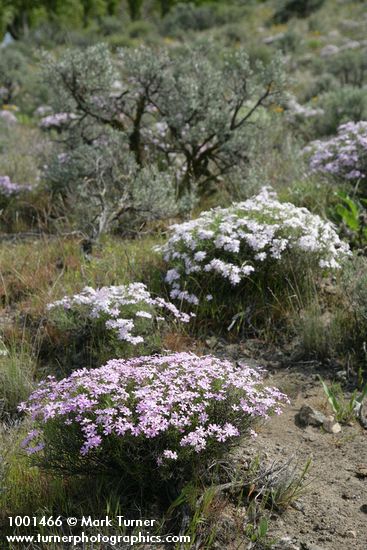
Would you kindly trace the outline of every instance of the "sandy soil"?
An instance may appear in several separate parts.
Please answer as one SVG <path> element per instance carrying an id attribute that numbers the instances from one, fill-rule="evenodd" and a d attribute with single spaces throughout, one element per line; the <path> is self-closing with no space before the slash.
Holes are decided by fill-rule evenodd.
<path id="1" fill-rule="evenodd" d="M 342 431 L 338 434 L 327 433 L 321 428 L 310 427 L 301 428 L 296 425 L 295 416 L 303 404 L 307 404 L 327 414 L 331 412 L 328 408 L 326 399 L 317 376 L 318 364 L 307 363 L 282 368 L 279 364 L 270 366 L 268 382 L 277 386 L 290 396 L 291 402 L 281 416 L 271 418 L 261 429 L 256 442 L 258 452 L 266 455 L 269 460 L 284 459 L 295 454 L 302 465 L 308 458 L 312 458 L 312 466 L 309 472 L 307 486 L 304 493 L 294 507 L 290 507 L 272 523 L 272 533 L 277 539 L 287 537 L 291 539 L 288 545 L 285 541 L 278 547 L 286 549 L 300 548 L 306 550 L 367 550 L 367 431 L 357 422 L 350 426 L 342 426 Z M 366 477 L 361 477 L 361 472 L 366 473 Z"/>

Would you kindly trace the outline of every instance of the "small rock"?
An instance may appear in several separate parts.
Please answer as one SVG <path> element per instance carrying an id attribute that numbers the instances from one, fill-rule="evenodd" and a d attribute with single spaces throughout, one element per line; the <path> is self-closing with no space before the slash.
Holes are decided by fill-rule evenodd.
<path id="1" fill-rule="evenodd" d="M 306 542 L 302 542 L 301 545 L 301 550 L 322 550 L 324 549 L 319 546 L 311 543 Z"/>
<path id="2" fill-rule="evenodd" d="M 313 426 L 317 427 L 322 426 L 326 417 L 320 412 L 314 409 L 308 405 L 303 405 L 295 417 L 296 424 L 302 427 Z"/>
<path id="3" fill-rule="evenodd" d="M 361 511 L 366 514 L 367 514 L 367 504 L 363 504 L 360 508 L 360 512 Z"/>
<path id="4" fill-rule="evenodd" d="M 218 339 L 214 336 L 212 336 L 205 341 L 205 342 L 208 347 L 212 349 L 216 347 L 218 344 Z"/>
<path id="5" fill-rule="evenodd" d="M 273 550 L 300 550 L 300 547 L 296 544 L 294 542 L 290 537 L 284 537 L 278 541 L 273 547 Z"/>
<path id="6" fill-rule="evenodd" d="M 291 503 L 291 507 L 296 510 L 301 512 L 304 513 L 305 508 L 303 504 L 297 501 L 295 501 Z"/>
<path id="7" fill-rule="evenodd" d="M 341 432 L 341 425 L 337 422 L 335 420 L 333 416 L 328 416 L 330 417 L 325 418 L 323 422 L 323 427 L 325 431 L 329 433 L 336 434 Z"/>
<path id="8" fill-rule="evenodd" d="M 233 359 L 238 359 L 240 354 L 240 350 L 238 345 L 231 344 L 226 346 L 226 353 Z"/>
<path id="9" fill-rule="evenodd" d="M 353 530 L 348 530 L 345 532 L 345 536 L 349 538 L 357 538 L 357 532 Z"/>
<path id="10" fill-rule="evenodd" d="M 367 478 L 367 465 L 365 464 L 361 464 L 357 465 L 355 473 L 357 477 L 362 479 Z"/>
<path id="11" fill-rule="evenodd" d="M 358 496 L 353 493 L 348 491 L 344 491 L 341 496 L 345 500 L 357 500 L 358 498 Z"/>
<path id="12" fill-rule="evenodd" d="M 313 526 L 313 531 L 318 532 L 324 536 L 325 540 L 326 540 L 325 534 L 330 533 L 328 534 L 332 534 L 335 533 L 336 529 L 335 525 L 332 524 L 328 522 L 326 518 L 325 519 L 321 519 L 321 521 Z"/>
<path id="13" fill-rule="evenodd" d="M 305 428 L 303 434 L 303 439 L 306 441 L 313 442 L 317 441 L 318 438 L 313 429 L 310 425 L 309 427 Z"/>

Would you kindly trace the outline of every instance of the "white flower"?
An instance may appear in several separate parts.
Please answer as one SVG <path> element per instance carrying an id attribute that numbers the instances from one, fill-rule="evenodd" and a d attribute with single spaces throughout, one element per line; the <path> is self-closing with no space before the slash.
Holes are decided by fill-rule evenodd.
<path id="1" fill-rule="evenodd" d="M 138 311 L 136 314 L 137 317 L 145 318 L 150 319 L 152 319 L 153 315 L 146 311 Z"/>
<path id="2" fill-rule="evenodd" d="M 190 321 L 190 315 L 179 311 L 176 306 L 160 297 L 153 298 L 143 283 L 133 283 L 126 285 L 103 287 L 97 290 L 86 286 L 81 292 L 70 297 L 66 297 L 47 305 L 47 311 L 61 306 L 68 311 L 76 310 L 80 315 L 90 319 L 103 319 L 107 328 L 115 330 L 119 339 L 130 343 L 134 345 L 143 342 L 143 336 L 134 334 L 136 328 L 134 322 L 136 317 L 148 320 L 166 320 L 162 315 L 157 316 L 157 310 L 164 311 L 172 315 L 175 319 L 186 323 Z M 186 292 L 187 297 L 191 303 L 197 303 L 198 299 Z M 135 313 L 131 312 L 131 305 L 139 308 Z M 124 318 L 124 311 L 128 317 Z M 173 281 L 178 277 L 173 277 Z"/>
<path id="3" fill-rule="evenodd" d="M 208 254 L 204 251 L 199 251 L 194 254 L 194 260 L 196 261 L 200 261 L 204 260 L 207 255 Z"/>
<path id="4" fill-rule="evenodd" d="M 169 283 L 176 280 L 180 278 L 180 274 L 178 273 L 176 269 L 172 269 L 168 270 L 165 277 L 165 281 Z"/>
<path id="5" fill-rule="evenodd" d="M 254 256 L 255 260 L 262 261 L 264 261 L 266 259 L 267 255 L 265 252 L 260 252 Z"/>
<path id="6" fill-rule="evenodd" d="M 275 262 L 284 262 L 292 258 L 292 254 L 303 255 L 306 263 L 314 259 L 322 269 L 336 269 L 349 251 L 348 245 L 340 240 L 332 224 L 323 220 L 306 209 L 297 207 L 290 203 L 282 203 L 278 201 L 275 193 L 268 188 L 263 188 L 258 195 L 240 203 L 235 203 L 228 208 L 217 208 L 204 212 L 196 219 L 171 227 L 172 234 L 168 241 L 162 248 L 162 252 L 169 267 L 166 276 L 172 298 L 197 304 L 198 300 L 196 294 L 201 291 L 201 282 L 210 284 L 213 279 L 212 293 L 204 295 L 205 300 L 213 296 L 216 288 L 223 288 L 217 283 L 219 277 L 233 286 L 237 286 L 248 277 L 256 279 L 258 273 L 265 269 L 271 271 Z"/>

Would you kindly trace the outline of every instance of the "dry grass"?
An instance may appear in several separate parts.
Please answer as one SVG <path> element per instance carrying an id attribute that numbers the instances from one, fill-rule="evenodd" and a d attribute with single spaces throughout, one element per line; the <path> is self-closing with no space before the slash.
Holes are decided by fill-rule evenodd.
<path id="1" fill-rule="evenodd" d="M 87 260 L 81 252 L 80 240 L 73 238 L 58 238 L 50 239 L 46 237 L 29 242 L 3 243 L 0 248 L 0 301 L 4 307 L 13 308 L 33 316 L 42 316 L 46 304 L 68 293 L 75 293 L 86 285 L 97 287 L 122 284 L 132 281 L 143 281 L 150 285 L 153 291 L 158 291 L 162 278 L 160 272 L 163 268 L 159 254 L 152 250 L 158 240 L 152 238 L 131 241 L 108 237 L 91 259 Z"/>

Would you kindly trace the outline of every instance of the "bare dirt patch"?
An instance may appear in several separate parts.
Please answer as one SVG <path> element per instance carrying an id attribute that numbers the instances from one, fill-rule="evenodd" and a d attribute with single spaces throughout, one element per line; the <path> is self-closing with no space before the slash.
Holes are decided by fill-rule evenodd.
<path id="1" fill-rule="evenodd" d="M 287 356 L 275 348 L 265 351 L 259 341 L 248 341 L 239 345 L 219 345 L 213 353 L 255 366 L 262 365 L 268 372 L 266 383 L 276 386 L 289 396 L 290 404 L 285 407 L 283 414 L 271 418 L 258 429 L 258 435 L 250 451 L 247 447 L 243 450 L 243 457 L 259 455 L 266 464 L 285 462 L 292 457 L 298 461 L 300 470 L 311 457 L 312 462 L 301 497 L 282 513 L 272 513 L 268 533 L 276 542 L 273 550 L 367 550 L 367 432 L 357 420 L 350 425 L 343 425 L 340 434 L 327 433 L 322 427 L 300 428 L 294 418 L 303 405 L 308 405 L 328 416 L 332 414 L 321 386 L 318 374 L 328 382 L 341 365 L 336 365 L 325 368 L 315 361 L 291 362 Z"/>
<path id="2" fill-rule="evenodd" d="M 367 464 L 367 432 L 356 422 L 350 426 L 342 426 L 342 431 L 338 434 L 330 434 L 319 428 L 309 426 L 303 429 L 295 424 L 295 415 L 305 403 L 319 410 L 325 410 L 326 400 L 319 383 L 312 372 L 301 373 L 298 367 L 294 370 L 290 369 L 281 369 L 269 375 L 269 382 L 281 388 L 290 395 L 291 401 L 281 416 L 271 418 L 260 430 L 256 443 L 257 451 L 271 460 L 285 459 L 292 455 L 296 455 L 302 465 L 311 457 L 312 463 L 307 486 L 304 493 L 294 507 L 290 507 L 277 519 L 273 522 L 271 532 L 277 538 L 289 537 L 296 548 L 306 549 L 367 550 L 367 476 L 362 475 Z"/>

